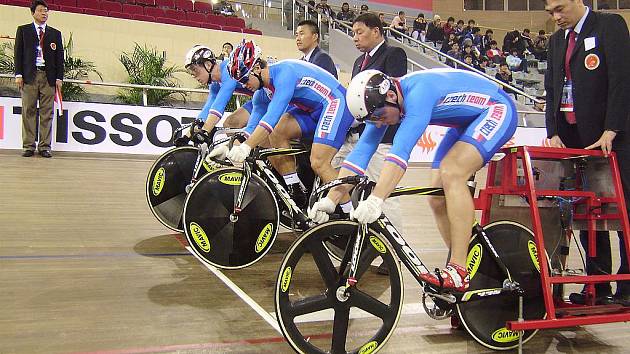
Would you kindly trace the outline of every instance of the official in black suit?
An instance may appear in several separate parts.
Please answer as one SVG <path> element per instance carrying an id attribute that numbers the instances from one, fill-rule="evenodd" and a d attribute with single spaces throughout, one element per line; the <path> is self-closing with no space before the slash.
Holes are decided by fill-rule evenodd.
<path id="1" fill-rule="evenodd" d="M 35 0 L 30 7 L 34 22 L 19 26 L 17 30 L 14 48 L 14 54 L 16 83 L 22 94 L 22 115 L 23 123 L 22 128 L 24 157 L 34 156 L 35 144 L 35 135 L 37 123 L 37 103 L 39 99 L 39 137 L 37 149 L 42 157 L 51 157 L 51 130 L 55 90 L 61 90 L 64 70 L 64 54 L 61 33 L 46 24 L 48 17 L 48 6 L 44 0 Z"/>
<path id="2" fill-rule="evenodd" d="M 320 67 L 329 72 L 336 78 L 338 78 L 336 66 L 330 56 L 319 48 L 320 34 L 318 24 L 311 20 L 302 20 L 298 25 L 296 32 L 296 44 L 298 48 L 303 54 L 302 59 Z"/>
<path id="3" fill-rule="evenodd" d="M 626 202 L 630 201 L 630 150 L 628 145 L 630 90 L 630 40 L 627 26 L 622 17 L 616 14 L 594 12 L 588 9 L 581 0 L 546 0 L 546 9 L 552 16 L 560 28 L 549 40 L 548 67 L 545 78 L 546 98 L 546 123 L 547 133 L 553 146 L 590 149 L 601 148 L 605 154 L 616 151 Z M 612 274 L 610 242 L 608 232 L 597 232 L 597 257 L 587 259 L 587 270 L 589 274 Z M 628 306 L 630 302 L 630 282 L 619 282 L 614 299 L 610 299 L 611 291 L 610 285 L 606 283 L 596 284 L 597 302 L 606 303 L 614 300 Z M 620 232 L 621 264 L 618 273 L 628 273 L 628 265 L 622 236 Z M 584 303 L 584 294 L 571 294 L 572 302 Z M 583 246 L 587 249 L 586 232 L 580 232 Z"/>
<path id="4" fill-rule="evenodd" d="M 355 60 L 352 71 L 352 77 L 364 70 L 372 69 L 379 70 L 392 77 L 401 77 L 407 73 L 407 54 L 402 48 L 390 46 L 385 42 L 382 22 L 376 14 L 365 13 L 358 16 L 353 23 L 354 42 L 357 49 L 363 53 Z M 383 166 L 385 157 L 389 152 L 395 134 L 398 129 L 397 125 L 389 127 L 377 150 L 368 165 L 366 173 L 372 180 L 377 181 Z M 402 216 L 400 210 L 400 202 L 395 198 L 388 198 L 384 205 L 385 212 L 398 230 L 402 230 Z M 355 134 L 347 138 L 347 143 L 341 148 L 336 160 L 340 164 L 348 153 L 354 148 L 359 135 Z M 356 129 L 362 132 L 363 124 Z M 386 271 L 384 267 L 379 267 L 379 271 Z"/>

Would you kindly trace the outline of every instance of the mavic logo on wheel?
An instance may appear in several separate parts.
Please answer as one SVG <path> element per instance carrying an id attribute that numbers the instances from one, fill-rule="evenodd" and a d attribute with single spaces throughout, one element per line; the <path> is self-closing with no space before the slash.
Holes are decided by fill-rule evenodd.
<path id="1" fill-rule="evenodd" d="M 282 292 L 286 292 L 288 290 L 291 278 L 292 272 L 292 271 L 291 267 L 287 267 L 284 271 L 282 276 L 281 287 Z"/>
<path id="2" fill-rule="evenodd" d="M 260 253 L 266 247 L 269 242 L 271 238 L 273 229 L 273 225 L 272 223 L 268 223 L 263 229 L 259 235 L 255 245 L 255 251 L 256 253 Z"/>
<path id="3" fill-rule="evenodd" d="M 384 245 L 381 241 L 380 239 L 379 239 L 375 236 L 370 236 L 369 238 L 370 242 L 373 246 L 378 252 L 383 254 L 386 253 L 386 249 Z"/>
<path id="4" fill-rule="evenodd" d="M 491 337 L 495 342 L 504 343 L 512 342 L 518 340 L 521 334 L 517 331 L 511 331 L 504 327 L 499 329 L 494 332 L 493 333 Z"/>
<path id="5" fill-rule="evenodd" d="M 242 173 L 238 172 L 228 172 L 230 173 L 225 173 L 219 176 L 219 181 L 224 184 L 229 185 L 240 185 L 242 178 Z"/>
<path id="6" fill-rule="evenodd" d="M 152 192 L 154 196 L 158 196 L 161 192 L 164 186 L 165 178 L 165 171 L 164 167 L 160 167 L 157 171 L 154 177 L 152 185 Z"/>
<path id="7" fill-rule="evenodd" d="M 204 252 L 208 253 L 210 250 L 210 244 L 208 239 L 203 229 L 195 222 L 191 222 L 189 228 L 191 235 L 195 242 Z"/>
<path id="8" fill-rule="evenodd" d="M 467 259 L 467 270 L 472 280 L 477 271 L 481 262 L 482 254 L 482 249 L 481 244 L 478 243 L 472 247 L 468 254 Z"/>
<path id="9" fill-rule="evenodd" d="M 529 239 L 528 244 L 529 253 L 534 265 L 538 271 L 539 273 L 540 271 L 540 267 L 539 260 L 537 254 L 537 248 L 535 242 Z"/>
<path id="10" fill-rule="evenodd" d="M 362 346 L 358 352 L 358 354 L 369 354 L 371 353 L 377 348 L 378 344 L 376 341 L 371 341 Z"/>

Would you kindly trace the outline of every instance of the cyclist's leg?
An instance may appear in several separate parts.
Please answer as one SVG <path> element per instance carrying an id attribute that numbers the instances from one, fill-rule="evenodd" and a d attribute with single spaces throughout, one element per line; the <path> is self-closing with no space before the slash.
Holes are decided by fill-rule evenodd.
<path id="1" fill-rule="evenodd" d="M 223 127 L 228 128 L 242 128 L 246 126 L 250 116 L 250 113 L 245 106 L 242 106 L 236 110 L 227 117 L 223 123 Z"/>
<path id="2" fill-rule="evenodd" d="M 291 148 L 290 139 L 299 139 L 302 135 L 302 130 L 300 125 L 294 116 L 288 110 L 282 117 L 272 132 L 269 136 L 270 145 L 276 148 Z M 268 159 L 274 167 L 282 176 L 296 172 L 296 167 L 295 158 L 292 156 L 273 156 Z"/>
<path id="3" fill-rule="evenodd" d="M 432 165 L 431 186 L 434 187 L 443 187 L 442 181 L 440 176 L 439 169 L 441 163 L 444 157 L 457 141 L 463 132 L 463 129 L 459 128 L 450 128 L 446 133 L 436 152 Z M 447 215 L 446 200 L 443 196 L 429 196 L 428 200 L 436 221 L 438 229 L 446 245 L 450 250 L 451 244 L 450 223 Z"/>

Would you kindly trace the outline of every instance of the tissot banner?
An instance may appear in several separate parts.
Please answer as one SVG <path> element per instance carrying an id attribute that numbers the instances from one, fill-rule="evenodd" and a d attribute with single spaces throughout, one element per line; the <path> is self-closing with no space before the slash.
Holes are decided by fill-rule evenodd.
<path id="1" fill-rule="evenodd" d="M 170 140 L 174 130 L 184 124 L 192 122 L 198 114 L 197 110 L 105 104 L 73 102 L 64 102 L 63 115 L 55 117 L 53 122 L 52 145 L 53 151 L 141 154 L 160 154 L 172 147 Z M 0 149 L 22 149 L 21 114 L 21 99 L 0 97 Z M 410 162 L 431 162 L 447 128 L 436 126 L 429 126 L 417 143 L 411 155 Z M 547 145 L 545 128 L 518 128 L 515 135 L 505 146 L 523 145 L 542 146 Z"/>

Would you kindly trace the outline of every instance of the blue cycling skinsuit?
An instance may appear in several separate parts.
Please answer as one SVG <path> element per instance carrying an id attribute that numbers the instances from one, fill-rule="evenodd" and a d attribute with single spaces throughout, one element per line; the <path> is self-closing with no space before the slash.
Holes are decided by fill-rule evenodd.
<path id="1" fill-rule="evenodd" d="M 230 77 L 227 67 L 228 60 L 225 60 L 219 63 L 221 75 L 221 82 L 211 82 L 209 85 L 209 94 L 207 100 L 198 116 L 199 119 L 205 122 L 209 114 L 213 114 L 220 119 L 223 115 L 224 111 L 234 92 L 242 93 L 251 97 L 254 93 L 246 89 L 235 80 Z M 251 114 L 253 107 L 253 103 L 251 100 L 242 106 Z"/>
<path id="2" fill-rule="evenodd" d="M 313 136 L 313 143 L 324 144 L 339 149 L 343 143 L 347 133 L 354 119 L 347 108 L 345 96 L 346 90 L 330 73 L 313 64 L 303 61 L 290 59 L 281 61 L 269 66 L 270 83 L 268 89 L 272 95 L 265 113 L 261 117 L 251 116 L 246 132 L 250 133 L 254 131 L 249 129 L 255 124 L 271 133 L 285 111 L 291 113 L 300 126 L 302 137 L 306 138 Z M 260 89 L 261 94 L 257 93 L 255 105 L 262 106 L 266 95 L 268 101 L 270 96 Z"/>
<path id="3" fill-rule="evenodd" d="M 403 98 L 401 124 L 394 138 L 392 147 L 386 159 L 405 170 L 411 151 L 429 124 L 450 127 L 437 149 L 432 168 L 437 169 L 446 154 L 457 141 L 462 141 L 473 145 L 480 153 L 485 163 L 513 136 L 517 125 L 517 111 L 513 100 L 496 84 L 473 72 L 453 69 L 432 69 L 408 74 L 399 79 L 398 85 Z M 369 122 L 357 145 L 341 166 L 357 174 L 363 174 L 371 157 L 374 153 L 388 126 L 383 125 L 379 129 L 375 124 Z"/>

